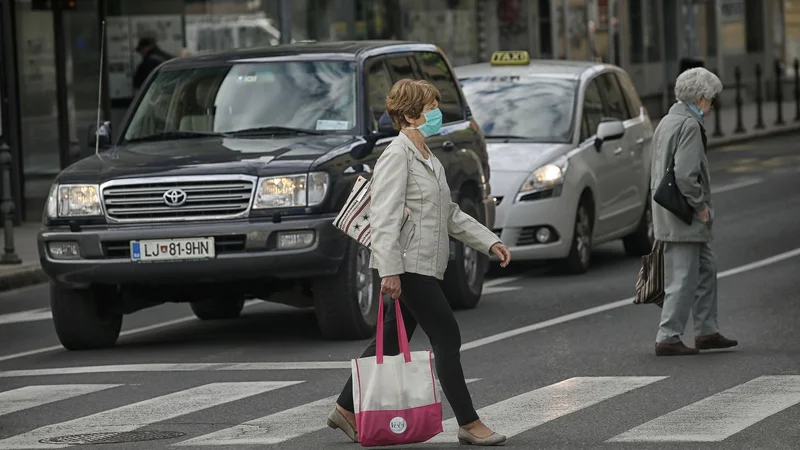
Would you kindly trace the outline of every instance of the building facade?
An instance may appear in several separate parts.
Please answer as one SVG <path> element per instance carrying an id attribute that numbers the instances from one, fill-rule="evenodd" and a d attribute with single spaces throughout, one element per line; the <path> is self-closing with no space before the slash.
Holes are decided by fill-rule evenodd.
<path id="1" fill-rule="evenodd" d="M 0 0 L 0 25 L 3 42 L 1 78 L 3 89 L 2 134 L 12 147 L 13 161 L 12 191 L 23 219 L 38 220 L 53 177 L 71 162 L 93 152 L 87 141 L 87 126 L 96 120 L 99 103 L 102 117 L 117 128 L 135 93 L 131 78 L 142 58 L 134 50 L 140 37 L 153 36 L 163 50 L 174 55 L 311 40 L 398 39 L 432 42 L 443 48 L 455 66 L 488 60 L 494 50 L 527 50 L 533 58 L 588 59 L 615 63 L 629 71 L 652 116 L 659 117 L 672 104 L 671 87 L 684 57 L 701 61 L 704 66 L 717 71 L 726 85 L 732 87 L 734 67 L 739 66 L 746 79 L 752 77 L 756 63 L 762 66 L 769 77 L 776 57 L 794 59 L 800 52 L 800 28 L 798 7 L 787 0 L 44 0 Z M 105 64 L 100 68 L 102 22 L 105 26 Z"/>

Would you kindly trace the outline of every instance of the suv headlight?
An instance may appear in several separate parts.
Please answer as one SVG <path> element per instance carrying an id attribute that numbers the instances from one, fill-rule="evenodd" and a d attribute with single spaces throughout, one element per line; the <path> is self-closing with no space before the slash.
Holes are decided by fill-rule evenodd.
<path id="1" fill-rule="evenodd" d="M 542 166 L 533 171 L 526 179 L 520 188 L 519 193 L 522 194 L 550 189 L 563 184 L 569 161 L 565 158 L 560 158 L 553 162 Z"/>
<path id="2" fill-rule="evenodd" d="M 308 174 L 293 175 L 259 178 L 253 209 L 259 209 L 314 206 L 321 203 L 326 196 L 329 182 L 329 175 L 325 172 L 316 172 Z"/>
<path id="3" fill-rule="evenodd" d="M 99 194 L 99 185 L 62 185 L 54 184 L 51 188 L 48 200 L 47 213 L 50 218 L 77 217 L 99 216 L 103 214 Z"/>

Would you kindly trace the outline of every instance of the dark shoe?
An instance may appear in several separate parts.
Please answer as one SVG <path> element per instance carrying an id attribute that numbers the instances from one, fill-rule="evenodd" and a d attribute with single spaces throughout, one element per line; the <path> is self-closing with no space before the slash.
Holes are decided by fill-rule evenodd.
<path id="1" fill-rule="evenodd" d="M 335 429 L 340 429 L 354 442 L 358 442 L 357 432 L 346 418 L 340 413 L 338 409 L 334 408 L 329 415 L 327 420 L 327 424 L 330 428 Z"/>
<path id="2" fill-rule="evenodd" d="M 716 333 L 711 335 L 698 337 L 695 340 L 696 347 L 699 349 L 720 349 L 733 347 L 738 345 L 738 341 L 726 338 L 719 333 Z"/>
<path id="3" fill-rule="evenodd" d="M 674 356 L 691 355 L 695 355 L 699 353 L 698 349 L 694 348 L 687 347 L 683 342 L 679 342 L 674 344 L 656 343 L 655 352 L 657 356 Z"/>

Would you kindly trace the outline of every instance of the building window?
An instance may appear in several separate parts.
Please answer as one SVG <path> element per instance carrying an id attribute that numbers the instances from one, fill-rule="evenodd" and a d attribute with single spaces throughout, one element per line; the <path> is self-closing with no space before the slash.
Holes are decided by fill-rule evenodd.
<path id="1" fill-rule="evenodd" d="M 661 61 L 660 49 L 660 31 L 658 19 L 658 2 L 654 0 L 628 1 L 628 12 L 630 28 L 630 33 L 628 39 L 630 46 L 631 62 L 637 64 L 659 62 Z"/>

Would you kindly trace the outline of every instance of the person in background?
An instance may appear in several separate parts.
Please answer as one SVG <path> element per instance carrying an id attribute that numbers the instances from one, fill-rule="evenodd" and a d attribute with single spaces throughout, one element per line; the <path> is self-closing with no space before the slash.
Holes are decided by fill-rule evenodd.
<path id="1" fill-rule="evenodd" d="M 655 192 L 674 157 L 674 175 L 678 189 L 695 212 L 693 222 L 688 225 L 667 209 L 652 200 L 652 211 L 655 239 L 664 242 L 664 276 L 665 296 L 655 348 L 656 356 L 695 355 L 702 349 L 718 349 L 736 346 L 738 342 L 724 337 L 718 332 L 717 307 L 717 270 L 715 257 L 708 244 L 713 240 L 712 229 L 714 211 L 711 199 L 711 185 L 709 163 L 706 154 L 707 142 L 703 118 L 711 111 L 715 97 L 724 89 L 717 75 L 703 68 L 692 68 L 681 73 L 676 81 L 674 90 L 677 102 L 659 123 L 654 133 L 652 143 L 651 192 Z M 681 340 L 690 313 L 693 313 L 696 348 L 687 347 Z"/>
<path id="2" fill-rule="evenodd" d="M 135 50 L 142 56 L 142 60 L 137 68 L 133 78 L 133 86 L 135 90 L 139 89 L 152 71 L 158 67 L 162 63 L 173 58 L 173 56 L 167 53 L 158 47 L 155 39 L 150 37 L 142 37 Z"/>
<path id="3" fill-rule="evenodd" d="M 385 109 L 399 133 L 376 162 L 371 194 L 370 217 L 373 234 L 370 267 L 376 268 L 381 278 L 381 292 L 399 300 L 407 335 L 410 340 L 418 324 L 429 339 L 434 353 L 436 370 L 446 397 L 454 411 L 459 427 L 457 435 L 459 443 L 486 446 L 503 443 L 506 438 L 488 428 L 479 418 L 466 385 L 460 359 L 461 336 L 459 326 L 439 283 L 443 278 L 448 263 L 450 235 L 486 255 L 495 254 L 505 268 L 511 261 L 511 252 L 495 234 L 463 211 L 453 202 L 443 165 L 425 143 L 425 138 L 439 133 L 443 118 L 438 107 L 440 92 L 428 81 L 401 79 L 393 86 L 387 97 Z M 328 419 L 328 427 L 342 430 L 353 442 L 358 442 L 353 395 L 352 375 L 347 381 Z M 390 302 L 384 315 L 385 355 L 399 354 L 394 302 Z M 373 340 L 361 357 L 375 356 L 377 342 Z M 409 209 L 411 217 L 405 227 L 402 221 L 404 207 Z"/>

